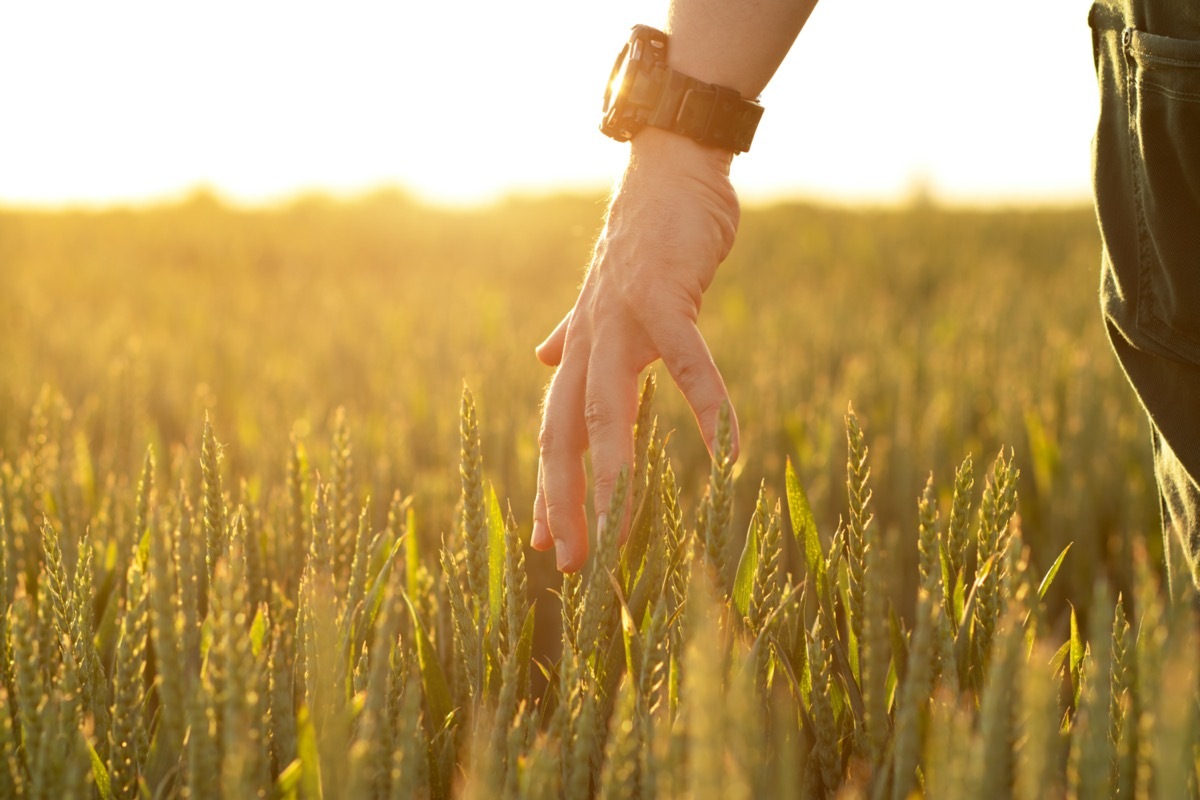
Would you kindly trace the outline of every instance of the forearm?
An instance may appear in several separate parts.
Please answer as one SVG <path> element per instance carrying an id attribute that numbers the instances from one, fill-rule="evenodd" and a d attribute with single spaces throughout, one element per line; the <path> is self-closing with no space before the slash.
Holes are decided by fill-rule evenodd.
<path id="1" fill-rule="evenodd" d="M 671 35 L 667 61 L 672 68 L 701 80 L 734 89 L 747 98 L 757 98 L 772 77 L 808 18 L 817 0 L 671 0 L 667 31 Z"/>

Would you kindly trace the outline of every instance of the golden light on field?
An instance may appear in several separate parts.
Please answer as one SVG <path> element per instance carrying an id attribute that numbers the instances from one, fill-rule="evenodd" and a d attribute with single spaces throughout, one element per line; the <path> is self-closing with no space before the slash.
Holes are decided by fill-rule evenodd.
<path id="1" fill-rule="evenodd" d="M 663 24 L 666 2 L 567 3 L 533 0 L 517 3 L 237 3 L 220 0 L 199 6 L 120 0 L 110 3 L 59 2 L 8 4 L 0 11 L 0 204 L 49 204 L 152 200 L 206 184 L 235 199 L 258 202 L 313 189 L 345 194 L 397 183 L 436 201 L 471 202 L 509 192 L 602 187 L 619 168 L 625 150 L 597 133 L 601 95 L 615 54 L 632 23 Z M 919 178 L 951 198 L 1082 197 L 1087 191 L 1087 145 L 1096 112 L 1085 2 L 1016 1 L 999 16 L 979 4 L 932 0 L 901 4 L 880 0 L 822 0 L 789 59 L 763 97 L 767 111 L 752 153 L 736 161 L 737 184 L 750 198 L 795 193 L 853 199 L 903 196 Z"/>
<path id="2" fill-rule="evenodd" d="M 554 554 L 529 547 L 542 459 L 546 367 L 533 351 L 577 296 L 603 210 L 595 192 L 621 168 L 627 150 L 596 131 L 605 79 L 631 22 L 661 22 L 663 0 L 334 3 L 212 0 L 205 2 L 0 2 L 0 796 L 446 798 L 915 796 L 1128 796 L 1151 784 L 1165 797 L 1192 797 L 1200 752 L 1200 705 L 1162 687 L 1197 684 L 1186 559 L 1167 558 L 1147 420 L 1108 342 L 1096 295 L 1101 236 L 1089 206 L 977 208 L 944 203 L 851 206 L 823 200 L 896 200 L 922 186 L 951 201 L 1078 199 L 1085 194 L 1095 101 L 1083 1 L 825 0 L 765 97 L 761 136 L 733 168 L 743 198 L 809 195 L 793 202 L 745 203 L 737 240 L 706 295 L 701 327 L 738 417 L 738 464 L 730 463 L 734 426 L 718 424 L 712 455 L 686 398 L 662 364 L 648 369 L 627 461 L 605 518 L 602 495 L 582 501 L 595 533 L 586 573 L 563 579 Z M 385 185 L 449 204 L 536 192 L 480 207 L 436 207 Z M 586 388 L 612 377 L 597 346 Z M 11 206 L 114 205 L 80 213 Z M 598 321 L 593 339 L 626 340 Z"/>

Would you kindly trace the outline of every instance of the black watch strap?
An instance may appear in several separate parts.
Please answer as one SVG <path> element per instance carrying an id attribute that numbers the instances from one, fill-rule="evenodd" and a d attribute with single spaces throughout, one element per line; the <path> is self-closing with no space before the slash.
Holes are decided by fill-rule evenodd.
<path id="1" fill-rule="evenodd" d="M 646 120 L 646 124 L 672 131 L 690 137 L 701 143 L 740 153 L 748 150 L 763 112 L 763 107 L 755 101 L 745 99 L 734 90 L 704 82 L 667 68 L 664 85 L 657 104 Z"/>

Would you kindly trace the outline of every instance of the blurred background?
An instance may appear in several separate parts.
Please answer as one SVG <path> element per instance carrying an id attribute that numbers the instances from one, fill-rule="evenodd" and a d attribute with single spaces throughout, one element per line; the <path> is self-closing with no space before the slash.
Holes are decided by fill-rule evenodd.
<path id="1" fill-rule="evenodd" d="M 413 495 L 421 538 L 431 546 L 457 527 L 459 400 L 465 380 L 481 410 L 485 470 L 527 534 L 536 472 L 537 407 L 548 375 L 531 351 L 571 304 L 604 212 L 603 195 L 626 151 L 597 132 L 602 87 L 631 24 L 664 22 L 665 4 L 622 1 L 588 4 L 530 3 L 31 3 L 0 6 L 0 489 L 20 479 L 33 453 L 52 445 L 63 470 L 102 488 L 76 498 L 72 517 L 85 525 L 137 477 L 147 445 L 158 453 L 159 486 L 195 485 L 204 414 L 212 416 L 233 498 L 269 515 L 280 505 L 293 435 L 318 473 L 329 474 L 331 419 L 344 406 L 353 438 L 358 501 L 371 495 L 380 527 L 393 491 Z M 877 523 L 888 535 L 898 574 L 915 575 L 916 499 L 932 472 L 946 517 L 956 466 L 973 455 L 977 504 L 992 461 L 1003 445 L 1016 453 L 1022 530 L 1039 571 L 1074 542 L 1049 602 L 1060 625 L 1069 599 L 1088 601 L 1098 575 L 1127 588 L 1135 546 L 1162 554 L 1146 426 L 1104 339 L 1097 302 L 1099 239 L 1088 198 L 1088 144 L 1097 111 L 1084 3 L 823 0 L 763 100 L 767 110 L 752 152 L 735 160 L 734 179 L 747 204 L 738 243 L 708 296 L 701 324 L 731 388 L 743 431 L 734 537 L 743 536 L 760 480 L 781 497 L 785 459 L 793 460 L 827 541 L 846 512 L 844 415 L 851 403 L 867 431 Z M 663 373 L 657 405 L 690 515 L 710 468 L 690 415 Z M 556 582 L 551 555 L 529 553 L 538 588 Z M 908 608 L 914 583 L 897 580 L 897 606 Z"/>

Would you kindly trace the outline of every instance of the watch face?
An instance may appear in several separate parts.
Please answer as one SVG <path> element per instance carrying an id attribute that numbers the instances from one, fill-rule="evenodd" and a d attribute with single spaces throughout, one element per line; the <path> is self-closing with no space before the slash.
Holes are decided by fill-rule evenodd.
<path id="1" fill-rule="evenodd" d="M 628 79 L 629 69 L 632 62 L 630 55 L 630 45 L 626 44 L 616 59 L 604 96 L 603 112 L 607 116 L 617 103 L 622 94 Z"/>
<path id="2" fill-rule="evenodd" d="M 645 123 L 649 112 L 654 106 L 661 88 L 661 77 L 665 67 L 666 45 L 665 34 L 644 26 L 635 26 L 631 37 L 617 57 L 604 94 L 603 120 L 600 127 L 602 132 L 619 141 L 628 141 Z"/>

